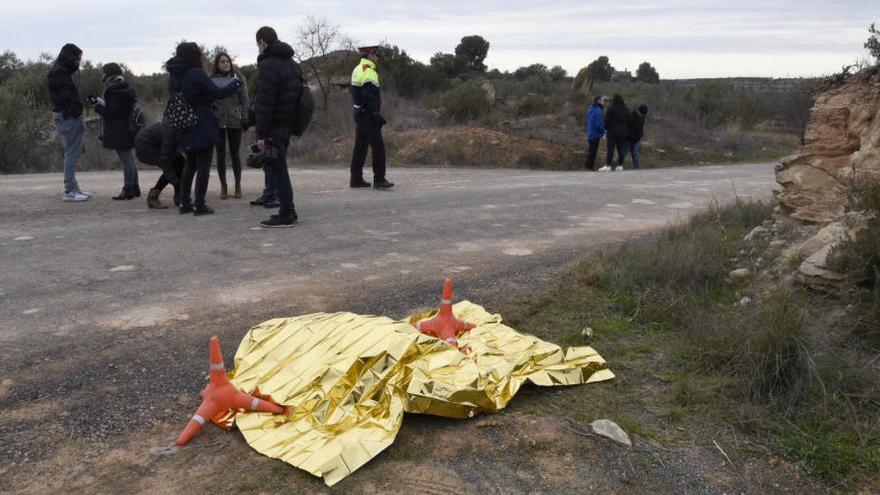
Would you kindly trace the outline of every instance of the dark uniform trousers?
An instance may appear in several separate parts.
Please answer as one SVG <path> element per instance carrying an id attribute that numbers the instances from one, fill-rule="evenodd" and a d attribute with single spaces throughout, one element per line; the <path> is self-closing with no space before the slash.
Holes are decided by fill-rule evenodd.
<path id="1" fill-rule="evenodd" d="M 355 180 L 363 178 L 363 168 L 365 161 L 368 147 L 372 149 L 372 166 L 374 183 L 384 181 L 386 170 L 386 153 L 381 128 L 384 123 L 380 120 L 381 116 L 369 116 L 356 111 L 354 116 L 356 125 L 356 137 L 351 164 L 351 179 Z"/>
<path id="2" fill-rule="evenodd" d="M 265 166 L 274 180 L 277 188 L 278 198 L 280 203 L 279 216 L 285 219 L 293 218 L 296 214 L 294 204 L 294 197 L 289 173 L 287 165 L 287 153 L 291 134 L 289 129 L 285 127 L 273 127 L 270 132 L 272 144 L 279 152 L 277 158 Z"/>

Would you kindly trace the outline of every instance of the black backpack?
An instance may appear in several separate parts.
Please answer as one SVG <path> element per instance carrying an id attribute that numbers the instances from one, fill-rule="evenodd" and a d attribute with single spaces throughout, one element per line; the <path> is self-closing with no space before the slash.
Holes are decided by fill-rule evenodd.
<path id="1" fill-rule="evenodd" d="M 298 137 L 302 135 L 308 127 L 313 116 L 315 107 L 315 100 L 311 90 L 303 77 L 302 79 L 302 89 L 298 105 L 297 115 L 291 123 L 290 133 Z M 250 107 L 248 110 L 248 122 L 250 126 L 256 126 L 256 116 L 255 107 L 258 95 L 254 94 L 250 100 Z"/>
<path id="2" fill-rule="evenodd" d="M 199 118 L 192 107 L 186 100 L 182 92 L 173 92 L 166 105 L 163 115 L 163 120 L 173 129 L 181 131 L 191 129 L 197 126 L 199 122 Z"/>
<path id="3" fill-rule="evenodd" d="M 298 137 L 302 135 L 308 127 L 313 116 L 315 107 L 315 101 L 310 88 L 303 78 L 302 85 L 302 90 L 298 106 L 297 115 L 292 124 L 291 133 Z"/>
<path id="4" fill-rule="evenodd" d="M 128 129 L 132 137 L 135 136 L 147 125 L 147 117 L 137 99 L 132 104 L 128 117 Z"/>

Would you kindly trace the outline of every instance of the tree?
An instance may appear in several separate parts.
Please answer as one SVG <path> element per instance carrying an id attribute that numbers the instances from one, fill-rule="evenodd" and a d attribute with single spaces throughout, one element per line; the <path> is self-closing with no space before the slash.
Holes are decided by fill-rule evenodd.
<path id="1" fill-rule="evenodd" d="M 430 60 L 430 64 L 431 68 L 444 75 L 448 78 L 454 78 L 464 73 L 465 67 L 461 60 L 453 54 L 437 52 Z"/>
<path id="2" fill-rule="evenodd" d="M 567 72 L 562 66 L 557 65 L 552 67 L 549 71 L 549 76 L 552 82 L 560 82 L 564 80 L 567 76 Z"/>
<path id="3" fill-rule="evenodd" d="M 610 65 L 609 58 L 606 56 L 601 56 L 587 66 L 593 81 L 603 81 L 607 82 L 610 81 L 615 71 L 614 67 Z"/>
<path id="4" fill-rule="evenodd" d="M 514 77 L 519 80 L 523 80 L 529 77 L 535 76 L 540 77 L 547 75 L 548 71 L 547 67 L 544 64 L 536 63 L 531 65 L 518 68 L 514 72 Z"/>
<path id="5" fill-rule="evenodd" d="M 642 62 L 639 66 L 637 70 L 636 77 L 637 81 L 653 84 L 659 83 L 660 77 L 657 71 L 651 64 L 647 62 Z"/>
<path id="6" fill-rule="evenodd" d="M 327 56 L 337 49 L 350 44 L 346 38 L 340 33 L 338 26 L 329 22 L 326 18 L 309 16 L 300 25 L 298 29 L 296 55 L 298 59 L 314 77 L 318 84 L 322 95 L 324 111 L 327 111 L 332 77 L 338 68 Z"/>
<path id="7" fill-rule="evenodd" d="M 394 88 L 400 96 L 411 98 L 426 92 L 431 92 L 447 86 L 449 82 L 443 75 L 435 69 L 413 59 L 403 50 L 401 50 L 396 46 L 385 43 L 379 47 L 379 55 L 381 63 L 383 87 L 389 86 Z"/>
<path id="8" fill-rule="evenodd" d="M 874 23 L 872 23 L 869 29 L 869 33 L 871 33 L 871 35 L 866 42 L 864 46 L 871 54 L 874 58 L 876 62 L 880 63 L 880 31 L 877 30 Z"/>
<path id="9" fill-rule="evenodd" d="M 1 84 L 11 77 L 15 71 L 23 67 L 24 64 L 18 58 L 14 52 L 10 50 L 5 50 L 0 56 L 0 84 Z"/>
<path id="10" fill-rule="evenodd" d="M 487 68 L 483 62 L 487 56 L 490 44 L 483 37 L 476 35 L 462 37 L 459 44 L 455 49 L 455 57 L 460 60 L 466 71 L 472 71 L 485 72 Z"/>

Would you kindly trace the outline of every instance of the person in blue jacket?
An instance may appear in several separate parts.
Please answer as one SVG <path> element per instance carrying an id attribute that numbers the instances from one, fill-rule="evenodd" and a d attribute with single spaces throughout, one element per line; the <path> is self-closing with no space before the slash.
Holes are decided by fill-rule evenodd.
<path id="1" fill-rule="evenodd" d="M 595 171 L 595 164 L 600 142 L 605 133 L 605 122 L 602 96 L 596 96 L 592 101 L 591 105 L 586 113 L 585 124 L 589 144 L 586 162 L 586 169 Z"/>
<path id="2" fill-rule="evenodd" d="M 235 94 L 243 84 L 237 77 L 224 87 L 218 87 L 207 74 L 204 68 L 202 51 L 195 42 L 183 42 L 177 46 L 176 55 L 166 62 L 166 67 L 170 74 L 169 87 L 171 93 L 182 93 L 186 101 L 193 109 L 198 117 L 198 123 L 195 127 L 182 131 L 178 150 L 186 154 L 186 164 L 180 182 L 180 214 L 193 212 L 195 216 L 214 213 L 205 203 L 214 146 L 221 141 L 221 137 L 217 120 L 210 104 L 214 101 Z M 191 198 L 193 177 L 196 176 L 194 204 Z"/>

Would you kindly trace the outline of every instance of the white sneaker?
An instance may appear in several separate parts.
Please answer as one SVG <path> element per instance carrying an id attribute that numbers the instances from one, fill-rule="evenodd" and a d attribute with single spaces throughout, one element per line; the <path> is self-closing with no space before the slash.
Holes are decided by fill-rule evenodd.
<path id="1" fill-rule="evenodd" d="M 613 170 L 615 171 L 624 171 L 624 167 L 622 166 L 618 166 L 618 167 Z"/>
<path id="2" fill-rule="evenodd" d="M 88 201 L 89 197 L 79 191 L 68 192 L 63 194 L 63 201 L 68 202 L 81 202 Z"/>
<path id="3" fill-rule="evenodd" d="M 91 198 L 95 195 L 91 192 L 82 190 L 78 190 L 80 191 L 76 191 L 80 194 L 89 197 L 87 198 Z"/>
<path id="4" fill-rule="evenodd" d="M 599 172 L 606 172 L 611 171 L 611 169 L 610 167 L 606 165 L 598 169 Z"/>

